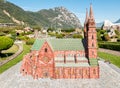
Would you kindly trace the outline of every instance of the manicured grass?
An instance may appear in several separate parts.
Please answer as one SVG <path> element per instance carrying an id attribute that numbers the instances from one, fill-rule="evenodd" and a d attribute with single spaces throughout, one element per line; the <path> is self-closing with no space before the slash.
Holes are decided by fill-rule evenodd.
<path id="1" fill-rule="evenodd" d="M 12 47 L 7 50 L 3 50 L 1 54 L 0 52 L 0 61 L 4 60 L 18 51 L 18 46 L 17 45 L 13 45 Z"/>
<path id="2" fill-rule="evenodd" d="M 2 53 L 14 53 L 18 51 L 18 46 L 17 45 L 13 45 L 10 49 L 2 51 Z"/>
<path id="3" fill-rule="evenodd" d="M 98 56 L 103 59 L 106 60 L 110 61 L 110 62 L 120 68 L 120 56 L 118 56 L 106 53 L 102 52 L 98 52 Z"/>
<path id="4" fill-rule="evenodd" d="M 1 73 L 13 66 L 22 60 L 23 56 L 30 51 L 30 47 L 32 46 L 24 45 L 23 46 L 24 50 L 23 51 L 21 54 L 14 59 L 5 64 L 0 67 L 0 73 Z"/>

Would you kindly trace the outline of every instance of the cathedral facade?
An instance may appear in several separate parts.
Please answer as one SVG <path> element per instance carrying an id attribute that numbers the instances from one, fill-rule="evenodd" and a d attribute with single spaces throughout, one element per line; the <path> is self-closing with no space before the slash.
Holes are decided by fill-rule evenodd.
<path id="1" fill-rule="evenodd" d="M 24 56 L 20 70 L 20 72 L 24 75 L 32 75 L 34 79 L 41 78 L 45 78 L 64 79 L 75 79 L 82 78 L 80 79 L 88 78 L 86 79 L 95 78 L 99 78 L 99 66 L 97 58 L 97 39 L 96 34 L 97 34 L 95 25 L 95 21 L 93 13 L 92 6 L 90 6 L 90 13 L 88 16 L 88 11 L 86 11 L 86 19 L 84 25 L 84 39 L 36 39 L 36 40 L 31 49 L 31 52 Z"/>

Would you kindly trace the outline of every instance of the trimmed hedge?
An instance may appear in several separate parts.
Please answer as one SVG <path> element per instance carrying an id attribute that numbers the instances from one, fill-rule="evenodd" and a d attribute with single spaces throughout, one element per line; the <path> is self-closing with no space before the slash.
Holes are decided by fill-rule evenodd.
<path id="1" fill-rule="evenodd" d="M 73 38 L 83 38 L 82 35 L 78 34 L 73 34 Z"/>
<path id="2" fill-rule="evenodd" d="M 14 42 L 12 39 L 6 36 L 0 36 L 0 51 L 9 49 L 13 44 Z"/>
<path id="3" fill-rule="evenodd" d="M 103 48 L 113 50 L 120 51 L 120 43 L 114 42 L 115 43 L 111 42 L 101 42 L 97 44 L 99 45 L 98 46 L 101 48 Z"/>

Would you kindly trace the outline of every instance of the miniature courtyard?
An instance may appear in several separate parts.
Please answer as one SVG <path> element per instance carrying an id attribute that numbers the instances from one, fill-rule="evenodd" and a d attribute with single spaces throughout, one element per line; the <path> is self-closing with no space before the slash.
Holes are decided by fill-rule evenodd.
<path id="1" fill-rule="evenodd" d="M 48 79 L 50 78 L 42 79 L 33 79 L 33 77 L 31 76 L 23 76 L 20 74 L 20 70 L 21 62 L 16 65 L 12 67 L 6 71 L 4 73 L 0 74 L 0 88 L 120 88 L 120 74 L 114 70 L 108 65 L 102 61 L 99 61 L 100 69 L 100 79 Z"/>

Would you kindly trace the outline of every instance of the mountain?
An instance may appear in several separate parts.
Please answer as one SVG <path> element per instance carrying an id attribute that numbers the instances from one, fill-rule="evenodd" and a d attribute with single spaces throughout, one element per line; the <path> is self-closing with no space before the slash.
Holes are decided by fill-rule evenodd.
<path id="1" fill-rule="evenodd" d="M 96 23 L 96 27 L 99 28 L 101 28 L 103 26 L 104 22 L 99 22 L 101 23 Z"/>
<path id="2" fill-rule="evenodd" d="M 0 23 L 6 23 L 13 22 L 17 24 L 19 24 L 17 22 L 21 23 L 24 22 L 27 24 L 34 25 L 36 24 L 34 20 L 31 18 L 30 17 L 28 13 L 21 8 L 9 2 L 3 3 L 5 2 L 0 2 Z"/>
<path id="3" fill-rule="evenodd" d="M 112 26 L 113 24 L 111 21 L 107 20 L 104 21 L 104 26 Z"/>
<path id="4" fill-rule="evenodd" d="M 119 19 L 114 23 L 120 23 L 120 19 Z"/>
<path id="5" fill-rule="evenodd" d="M 17 6 L 12 3 L 8 2 L 4 3 L 5 2 L 0 2 L 0 23 L 12 23 L 26 25 L 24 24 L 31 25 L 39 25 L 45 27 L 53 27 L 66 28 L 70 28 L 81 27 L 81 24 L 79 20 L 76 16 L 76 15 L 66 9 L 67 8 L 61 7 L 56 7 L 52 9 L 44 9 L 37 12 L 25 11 L 21 8 Z"/>
<path id="6" fill-rule="evenodd" d="M 114 29 L 114 30 L 117 30 L 120 31 L 120 23 L 118 23 L 118 21 L 115 22 L 111 22 L 112 21 L 106 20 L 104 21 L 103 28 L 104 30 L 113 30 Z M 117 23 L 116 23 L 117 22 Z"/>

